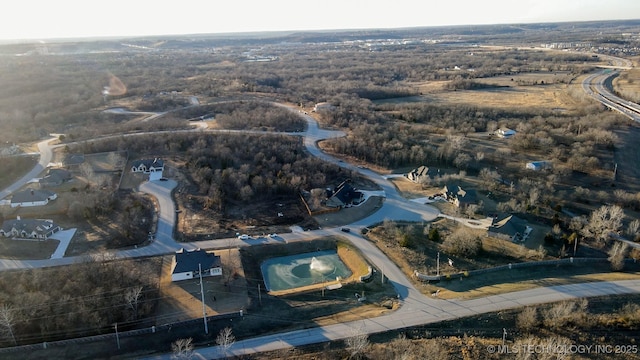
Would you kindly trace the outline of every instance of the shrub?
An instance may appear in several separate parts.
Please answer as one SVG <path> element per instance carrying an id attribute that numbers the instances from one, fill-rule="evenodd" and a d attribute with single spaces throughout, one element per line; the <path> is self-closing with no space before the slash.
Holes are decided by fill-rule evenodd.
<path id="1" fill-rule="evenodd" d="M 482 243 L 479 237 L 467 228 L 460 227 L 445 239 L 443 243 L 443 249 L 450 254 L 467 258 L 471 258 L 478 254 L 482 247 Z"/>

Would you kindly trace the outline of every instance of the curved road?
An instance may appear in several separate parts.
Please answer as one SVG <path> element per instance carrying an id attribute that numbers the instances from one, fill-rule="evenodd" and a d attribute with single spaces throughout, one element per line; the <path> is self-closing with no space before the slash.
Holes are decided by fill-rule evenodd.
<path id="1" fill-rule="evenodd" d="M 281 235 L 286 241 L 303 241 L 310 238 L 333 234 L 348 237 L 374 266 L 383 271 L 385 276 L 393 285 L 402 303 L 400 309 L 388 315 L 352 322 L 255 338 L 238 342 L 230 350 L 237 355 L 345 338 L 353 335 L 353 329 L 361 329 L 368 333 L 373 333 L 412 326 L 527 305 L 561 300 L 570 298 L 623 293 L 640 292 L 640 280 L 606 283 L 595 283 L 542 288 L 493 296 L 472 300 L 440 300 L 427 297 L 420 293 L 398 267 L 387 258 L 385 254 L 355 231 L 346 234 L 337 228 Z M 438 210 L 430 206 L 406 200 L 399 193 L 393 184 L 378 174 L 343 162 L 322 152 L 317 145 L 318 140 L 345 135 L 340 132 L 319 129 L 316 121 L 309 116 L 301 114 L 307 122 L 307 130 L 303 133 L 291 133 L 290 135 L 304 136 L 304 142 L 309 153 L 322 159 L 359 172 L 376 182 L 384 191 L 386 198 L 381 208 L 369 217 L 358 221 L 350 226 L 359 229 L 386 219 L 420 221 L 431 221 L 439 215 Z M 148 246 L 135 249 L 116 251 L 111 254 L 118 258 L 148 256 L 172 253 L 181 247 L 217 249 L 233 246 L 246 246 L 273 240 L 267 239 L 252 239 L 246 242 L 235 238 L 228 241 L 215 240 L 190 243 L 178 243 L 171 237 L 176 218 L 175 207 L 171 197 L 171 191 L 177 185 L 173 180 L 148 182 L 141 185 L 140 190 L 153 195 L 158 199 L 159 213 L 157 231 L 154 242 Z M 53 266 L 82 261 L 87 257 L 70 257 L 61 259 L 41 260 L 0 260 L 0 270 Z M 41 163 L 22 179 L 31 178 L 33 173 L 41 172 L 50 160 L 51 152 L 47 141 L 41 143 Z M 201 359 L 221 357 L 219 349 L 212 347 L 197 350 L 196 357 Z M 154 358 L 169 359 L 170 354 Z"/>

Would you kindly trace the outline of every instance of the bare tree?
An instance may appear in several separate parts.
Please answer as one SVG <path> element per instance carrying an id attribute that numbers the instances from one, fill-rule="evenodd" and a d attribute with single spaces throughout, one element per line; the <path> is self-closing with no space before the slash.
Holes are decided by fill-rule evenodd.
<path id="1" fill-rule="evenodd" d="M 182 360 L 189 359 L 193 358 L 193 351 L 194 347 L 192 338 L 185 339 L 179 339 L 175 341 L 171 344 L 172 354 L 172 359 Z"/>
<path id="2" fill-rule="evenodd" d="M 616 242 L 609 251 L 608 254 L 609 255 L 608 259 L 610 262 L 612 270 L 617 271 L 624 269 L 624 262 L 625 258 L 628 248 L 628 244 L 621 242 Z"/>
<path id="3" fill-rule="evenodd" d="M 137 286 L 128 290 L 125 294 L 125 300 L 127 308 L 131 309 L 133 316 L 134 320 L 138 318 L 138 306 L 141 298 L 143 287 L 141 286 Z"/>
<path id="4" fill-rule="evenodd" d="M 443 243 L 443 249 L 450 254 L 470 258 L 476 255 L 482 247 L 482 243 L 478 235 L 474 231 L 463 226 L 459 226 L 453 233 L 446 237 Z"/>
<path id="5" fill-rule="evenodd" d="M 632 241 L 636 241 L 640 233 L 640 219 L 635 219 L 629 223 L 626 233 L 630 237 Z"/>
<path id="6" fill-rule="evenodd" d="M 622 208 L 616 205 L 604 205 L 592 212 L 589 220 L 582 230 L 584 236 L 593 238 L 604 243 L 612 233 L 617 233 L 622 224 L 622 220 L 624 217 L 624 213 Z"/>
<path id="7" fill-rule="evenodd" d="M 537 327 L 539 323 L 538 316 L 538 312 L 536 307 L 530 306 L 524 308 L 517 317 L 516 324 L 519 329 L 526 332 L 530 332 Z"/>
<path id="8" fill-rule="evenodd" d="M 370 344 L 368 338 L 368 334 L 364 330 L 364 326 L 359 327 L 351 329 L 352 336 L 344 340 L 346 347 L 350 354 L 350 358 L 358 358 L 363 355 L 365 351 L 369 348 Z"/>
<path id="9" fill-rule="evenodd" d="M 235 337 L 232 332 L 232 330 L 230 327 L 226 327 L 220 331 L 216 339 L 216 343 L 221 349 L 224 354 L 226 354 L 229 349 L 235 342 Z"/>
<path id="10" fill-rule="evenodd" d="M 15 316 L 13 309 L 9 306 L 5 304 L 0 309 L 0 326 L 4 327 L 3 331 L 5 334 L 10 336 L 13 342 L 14 346 L 17 344 L 13 330 L 15 323 Z"/>

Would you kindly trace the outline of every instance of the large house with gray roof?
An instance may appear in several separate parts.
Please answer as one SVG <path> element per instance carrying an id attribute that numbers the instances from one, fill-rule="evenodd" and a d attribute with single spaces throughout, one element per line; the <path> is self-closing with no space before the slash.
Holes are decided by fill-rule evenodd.
<path id="1" fill-rule="evenodd" d="M 45 240 L 63 228 L 55 224 L 52 220 L 44 219 L 22 219 L 18 216 L 17 219 L 9 220 L 4 221 L 0 230 L 0 236 L 15 238 L 34 239 Z"/>
<path id="2" fill-rule="evenodd" d="M 524 242 L 532 231 L 532 229 L 525 220 L 521 219 L 514 215 L 500 216 L 502 217 L 496 216 L 494 219 L 492 224 L 488 229 L 487 234 L 488 236 L 510 241 L 515 242 Z"/>
<path id="3" fill-rule="evenodd" d="M 57 199 L 57 194 L 51 191 L 44 189 L 37 189 L 27 188 L 26 190 L 14 193 L 11 199 L 11 208 L 22 207 L 43 206 L 48 204 L 50 200 L 51 201 Z"/>
<path id="4" fill-rule="evenodd" d="M 198 249 L 186 251 L 183 249 L 176 251 L 172 266 L 172 281 L 178 281 L 192 279 L 201 275 L 204 277 L 207 276 L 221 276 L 222 274 L 221 258 L 213 253 L 209 253 L 204 250 L 198 248 Z"/>

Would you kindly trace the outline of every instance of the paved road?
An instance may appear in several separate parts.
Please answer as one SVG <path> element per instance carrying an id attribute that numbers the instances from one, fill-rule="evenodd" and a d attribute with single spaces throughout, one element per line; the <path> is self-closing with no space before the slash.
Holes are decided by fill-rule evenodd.
<path id="1" fill-rule="evenodd" d="M 198 247 L 216 249 L 232 246 L 247 246 L 272 241 L 300 241 L 326 235 L 340 235 L 348 237 L 362 252 L 370 262 L 383 272 L 385 276 L 394 287 L 402 304 L 399 310 L 385 316 L 306 330 L 290 332 L 238 342 L 232 349 L 234 354 L 243 354 L 344 338 L 351 336 L 354 328 L 361 328 L 368 333 L 372 333 L 401 328 L 530 304 L 555 301 L 567 298 L 617 293 L 640 292 L 640 281 L 571 285 L 562 287 L 544 288 L 465 301 L 440 300 L 427 297 L 420 293 L 396 265 L 390 261 L 379 249 L 359 235 L 359 229 L 387 219 L 419 221 L 431 221 L 439 215 L 439 211 L 431 206 L 410 201 L 403 198 L 391 182 L 374 172 L 345 163 L 322 152 L 317 146 L 318 140 L 345 135 L 341 132 L 321 130 L 313 118 L 304 114 L 308 129 L 303 133 L 294 133 L 290 135 L 304 136 L 305 147 L 313 155 L 352 170 L 357 171 L 373 180 L 383 189 L 386 199 L 380 209 L 370 216 L 350 225 L 355 231 L 348 233 L 340 232 L 337 228 L 281 235 L 278 239 L 252 239 L 244 241 L 238 239 L 218 240 L 178 244 L 172 237 L 176 217 L 175 206 L 171 197 L 171 191 L 176 185 L 175 181 L 156 181 L 143 183 L 139 189 L 158 198 L 159 218 L 155 240 L 150 246 L 113 252 L 112 256 L 122 258 L 158 255 L 171 253 L 182 247 L 189 249 Z M 86 257 L 70 257 L 59 259 L 30 261 L 0 260 L 0 270 L 53 266 L 85 261 Z M 217 348 L 206 348 L 198 351 L 198 358 L 211 358 L 220 356 Z M 51 151 L 45 143 L 41 149 L 44 154 L 40 162 Z M 169 359 L 168 355 L 157 358 Z"/>
<path id="2" fill-rule="evenodd" d="M 15 182 L 10 186 L 0 192 L 0 199 L 4 199 L 28 183 L 32 179 L 40 176 L 41 173 L 45 170 L 52 159 L 52 149 L 48 146 L 49 142 L 57 138 L 53 137 L 42 141 L 38 143 L 38 147 L 40 154 L 40 159 L 38 163 L 34 168 L 21 178 Z"/>

